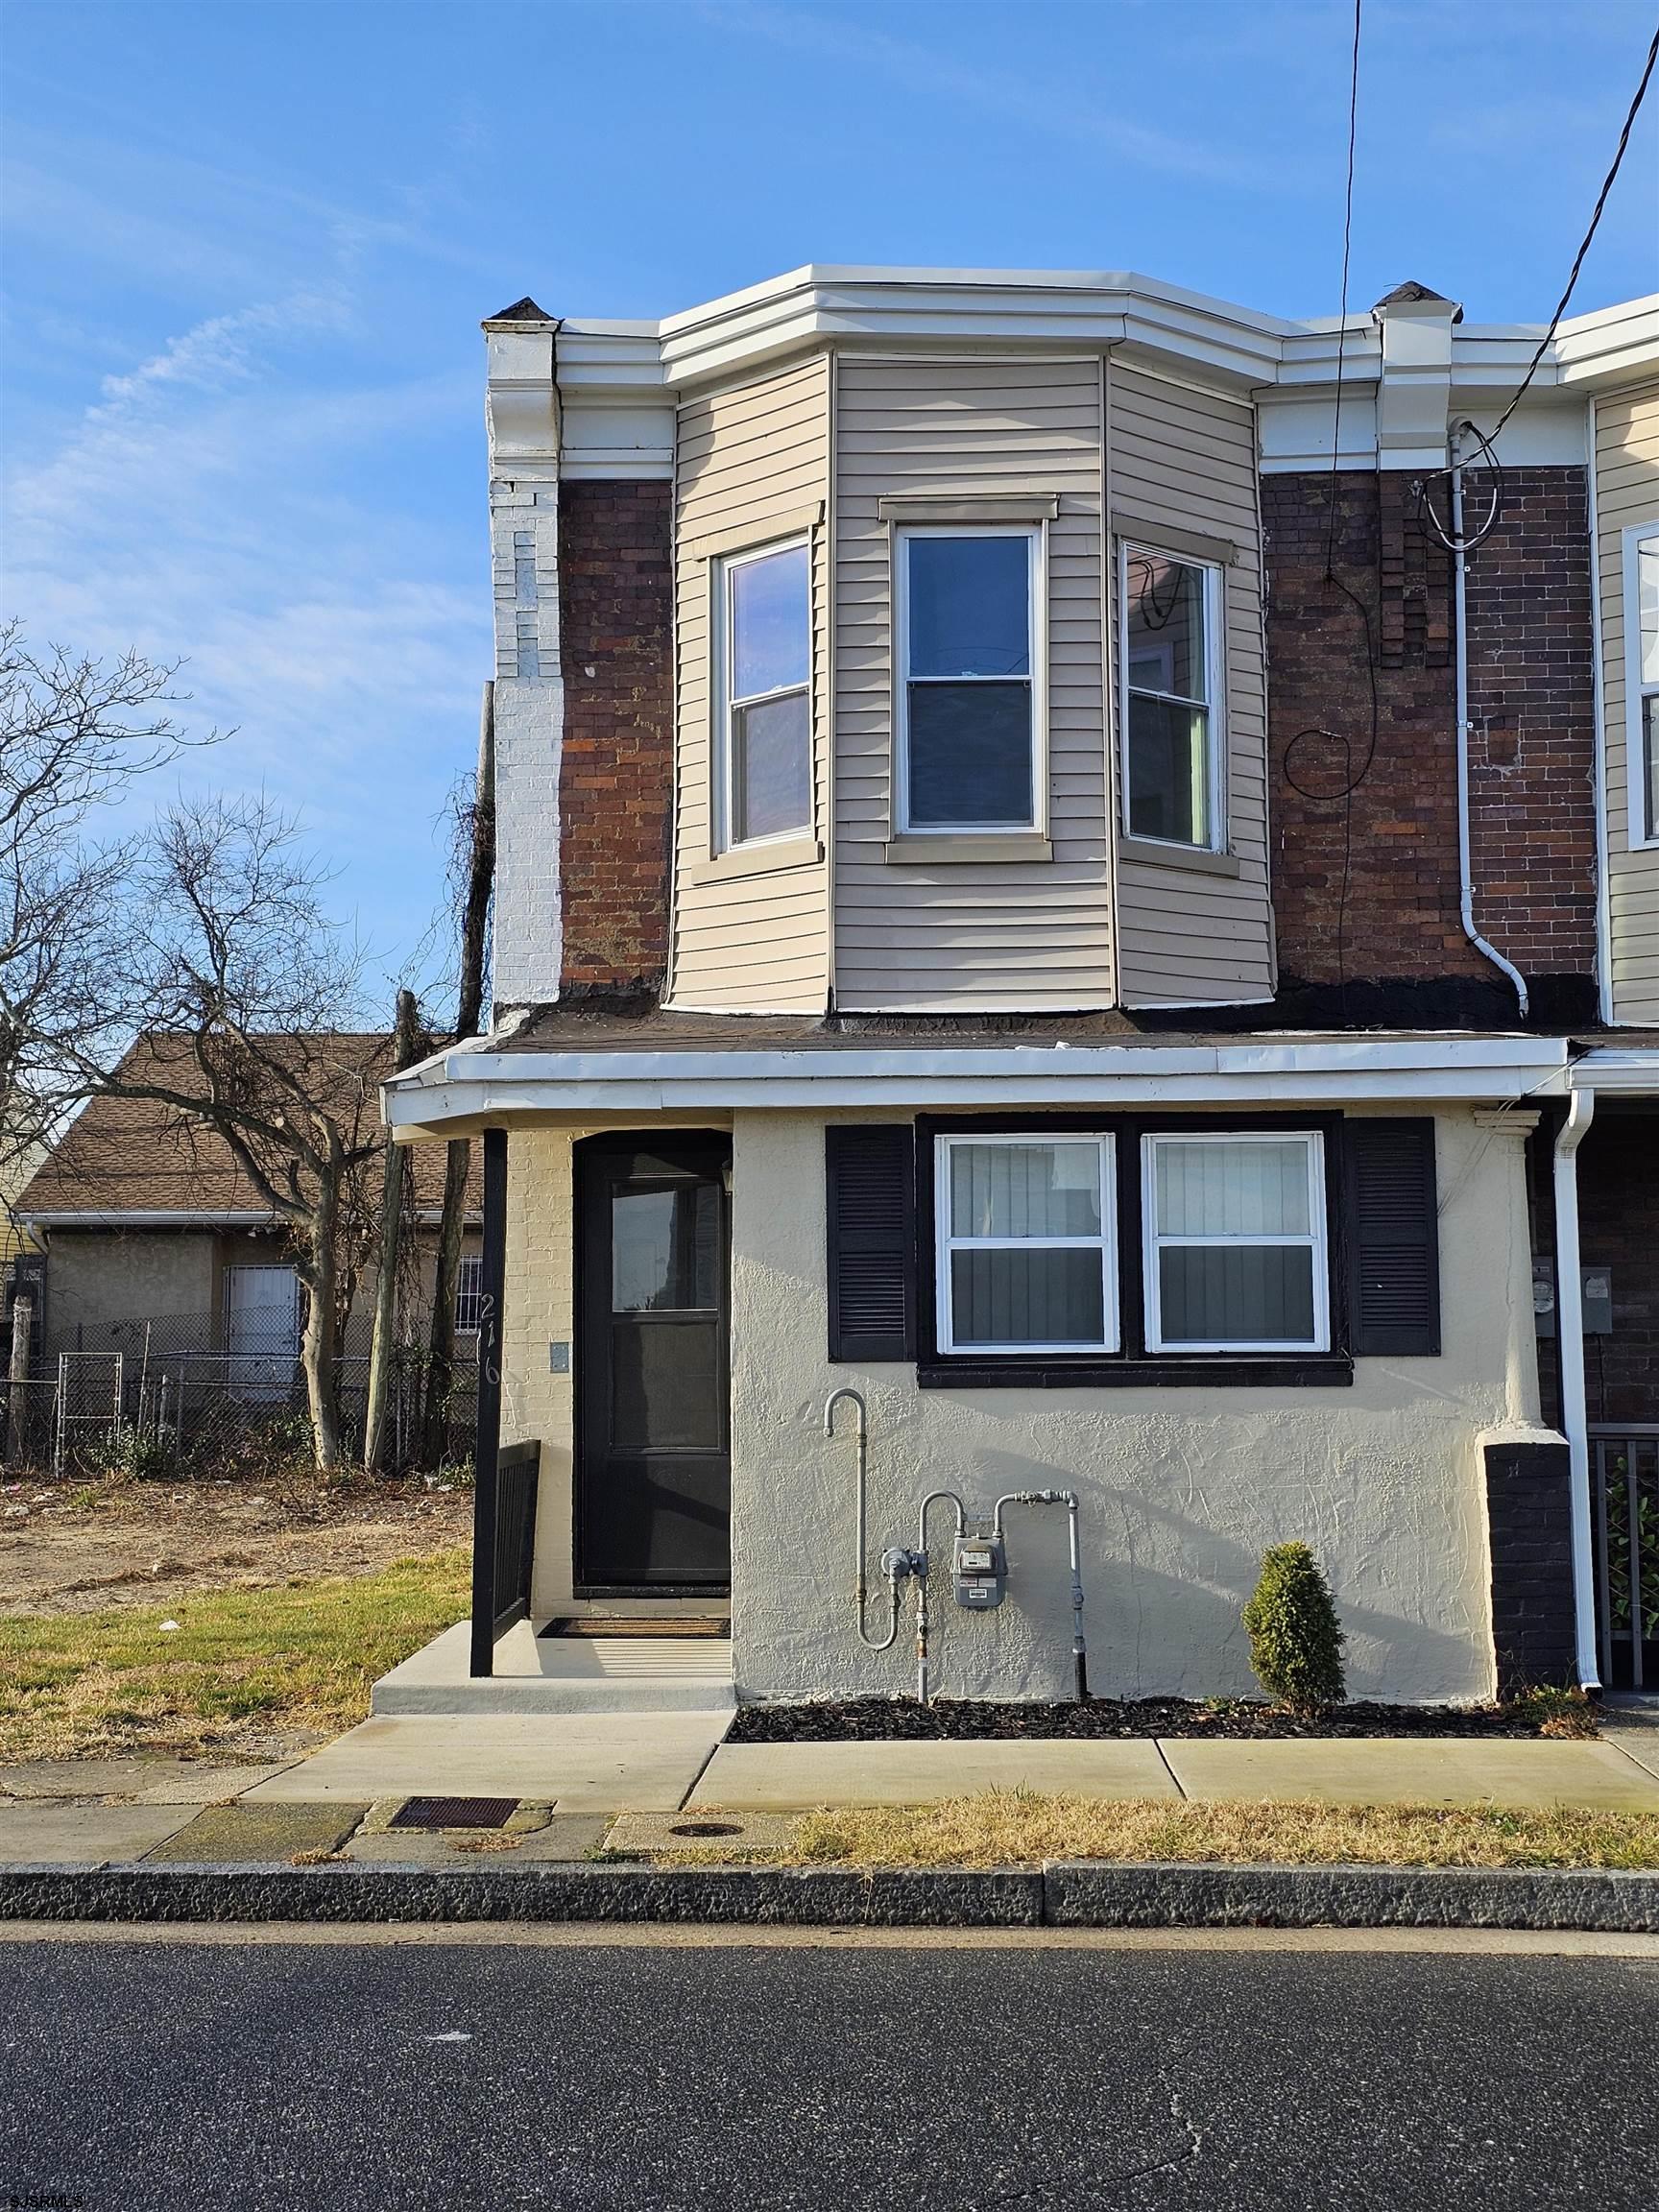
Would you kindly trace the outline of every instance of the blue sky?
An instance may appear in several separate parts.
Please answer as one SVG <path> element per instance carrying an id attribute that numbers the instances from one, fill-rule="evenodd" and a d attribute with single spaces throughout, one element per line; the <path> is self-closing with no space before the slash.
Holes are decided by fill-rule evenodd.
<path id="1" fill-rule="evenodd" d="M 297 805 L 387 978 L 407 963 L 439 894 L 444 794 L 470 760 L 489 649 L 479 319 L 528 291 L 555 314 L 662 314 L 809 260 L 1135 269 L 1293 316 L 1337 306 L 1350 13 L 1345 0 L 1096 0 L 793 6 L 702 0 L 544 0 L 544 4 L 276 0 L 98 6 L 11 0 L 3 13 L 5 601 L 42 637 L 187 659 L 192 718 L 238 728 L 206 771 Z M 1367 0 L 1351 301 L 1361 307 L 1408 276 L 1463 300 L 1472 320 L 1547 320 L 1579 238 L 1652 32 L 1652 0 Z M 1587 309 L 1659 287 L 1659 92 L 1651 97 L 1574 306 Z"/>

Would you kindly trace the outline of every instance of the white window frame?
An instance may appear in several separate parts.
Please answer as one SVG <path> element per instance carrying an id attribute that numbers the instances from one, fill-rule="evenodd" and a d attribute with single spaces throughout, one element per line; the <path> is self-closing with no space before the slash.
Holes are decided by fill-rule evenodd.
<path id="1" fill-rule="evenodd" d="M 1142 1287 L 1146 1353 L 1174 1358 L 1190 1355 L 1251 1353 L 1314 1354 L 1332 1349 L 1328 1213 L 1323 1133 L 1315 1129 L 1273 1128 L 1259 1131 L 1168 1129 L 1145 1132 L 1142 1137 Z M 1165 1341 L 1162 1328 L 1160 1253 L 1166 1246 L 1306 1246 L 1312 1254 L 1313 1335 L 1308 1339 L 1219 1339 Z M 1160 1234 L 1157 1224 L 1156 1155 L 1159 1144 L 1282 1142 L 1300 1141 L 1307 1148 L 1310 1231 L 1306 1234 L 1174 1236 Z"/>
<path id="2" fill-rule="evenodd" d="M 1659 682 L 1643 683 L 1641 661 L 1641 619 L 1638 549 L 1644 542 L 1659 539 L 1658 518 L 1625 528 L 1622 534 L 1623 615 L 1624 643 L 1625 760 L 1626 826 L 1628 847 L 1631 851 L 1659 848 L 1659 823 L 1648 823 L 1648 778 L 1645 746 L 1644 701 L 1659 695 Z"/>
<path id="3" fill-rule="evenodd" d="M 1047 532 L 1042 523 L 964 522 L 893 524 L 891 556 L 894 621 L 893 780 L 892 813 L 894 832 L 906 837 L 1024 836 L 1046 833 L 1048 808 L 1047 669 Z M 909 541 L 919 539 L 988 539 L 1020 538 L 1028 545 L 1027 569 L 1028 677 L 974 676 L 914 679 L 919 682 L 958 685 L 1027 681 L 1030 689 L 1031 816 L 1023 823 L 914 823 L 910 817 L 908 701 L 909 697 Z"/>
<path id="4" fill-rule="evenodd" d="M 457 1334 L 476 1334 L 481 1325 L 483 1291 L 483 1261 L 481 1253 L 460 1255 L 455 1282 L 453 1326 Z M 474 1316 L 470 1321 L 462 1317 L 469 1305 Z"/>
<path id="5" fill-rule="evenodd" d="M 814 834 L 816 807 L 816 737 L 813 709 L 815 657 L 812 533 L 797 533 L 719 556 L 712 563 L 711 654 L 714 695 L 713 853 L 753 852 L 807 838 Z M 807 703 L 807 800 L 805 819 L 799 825 L 759 837 L 738 839 L 733 834 L 734 814 L 733 720 L 735 709 L 804 692 Z M 806 631 L 806 676 L 804 683 L 781 685 L 761 693 L 733 698 L 729 681 L 734 665 L 733 577 L 741 567 L 796 549 L 807 555 Z"/>
<path id="6" fill-rule="evenodd" d="M 978 1130 L 935 1138 L 935 1258 L 937 1339 L 939 1354 L 1004 1358 L 1027 1358 L 1034 1356 L 1099 1357 L 1119 1352 L 1121 1341 L 1115 1136 L 1109 1132 L 1056 1130 L 1034 1132 Z M 1096 1342 L 987 1344 L 956 1340 L 951 1305 L 951 1255 L 956 1250 L 1098 1249 L 1103 1275 L 1102 1341 Z M 950 1224 L 950 1156 L 957 1145 L 1041 1146 L 1093 1143 L 1099 1148 L 1101 1228 L 1098 1237 L 987 1237 L 952 1235 Z"/>
<path id="7" fill-rule="evenodd" d="M 1229 846 L 1224 576 L 1221 564 L 1143 539 L 1120 538 L 1118 544 L 1117 584 L 1118 700 L 1121 833 L 1139 843 L 1158 845 L 1171 852 L 1226 853 Z M 1152 837 L 1133 828 L 1131 814 L 1130 699 L 1132 692 L 1204 710 L 1207 718 L 1206 791 L 1210 837 L 1205 844 Z M 1131 560 L 1139 556 L 1176 564 L 1202 573 L 1207 699 L 1199 702 L 1172 692 L 1156 691 L 1130 682 L 1128 577 Z"/>

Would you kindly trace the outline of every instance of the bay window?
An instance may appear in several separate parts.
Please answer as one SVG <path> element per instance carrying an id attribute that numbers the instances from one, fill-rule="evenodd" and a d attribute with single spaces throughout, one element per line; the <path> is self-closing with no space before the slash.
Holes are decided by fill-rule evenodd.
<path id="1" fill-rule="evenodd" d="M 1224 850 L 1226 833 L 1221 728 L 1221 573 L 1218 566 L 1126 542 L 1119 545 L 1118 591 L 1124 827 L 1130 836 L 1208 851 Z"/>
<path id="2" fill-rule="evenodd" d="M 717 659 L 719 677 L 715 805 L 717 848 L 724 850 L 804 833 L 812 827 L 810 548 L 805 541 L 727 558 L 718 565 Z"/>
<path id="3" fill-rule="evenodd" d="M 901 832 L 1028 830 L 1040 826 L 1040 685 L 1042 657 L 1036 611 L 1040 595 L 1041 531 L 1025 527 L 912 526 L 899 529 L 895 539 L 897 662 L 895 826 Z"/>

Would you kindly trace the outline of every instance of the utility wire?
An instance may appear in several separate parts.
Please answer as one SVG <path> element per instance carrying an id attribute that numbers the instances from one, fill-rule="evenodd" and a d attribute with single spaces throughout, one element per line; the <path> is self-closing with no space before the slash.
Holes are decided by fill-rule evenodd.
<path id="1" fill-rule="evenodd" d="M 1495 441 L 1525 396 L 1565 313 L 1626 152 L 1632 131 L 1659 58 L 1659 29 L 1656 29 L 1647 52 L 1645 66 L 1622 130 L 1615 154 L 1594 207 L 1589 227 L 1575 257 L 1565 289 L 1522 381 L 1489 436 Z"/>

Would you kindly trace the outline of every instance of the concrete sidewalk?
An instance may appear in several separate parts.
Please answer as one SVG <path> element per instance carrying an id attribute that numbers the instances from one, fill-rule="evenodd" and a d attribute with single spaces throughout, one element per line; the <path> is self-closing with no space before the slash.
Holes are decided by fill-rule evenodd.
<path id="1" fill-rule="evenodd" d="M 1597 1743 L 1510 1739 L 1067 1740 L 724 1744 L 729 1714 L 669 1713 L 652 1715 L 377 1716 L 301 1762 L 241 1768 L 154 1757 L 58 1762 L 0 1770 L 0 1864 L 268 1864 L 333 1858 L 403 1865 L 493 1864 L 502 1869 L 588 1858 L 611 1836 L 613 1848 L 661 1847 L 684 1825 L 763 1848 L 766 1818 L 826 1805 L 910 1805 L 1012 1787 L 1115 1800 L 1581 1808 L 1659 1815 L 1659 1733 L 1637 1719 Z M 517 1804 L 510 1831 L 394 1830 L 391 1819 L 411 1795 L 493 1796 Z"/>

